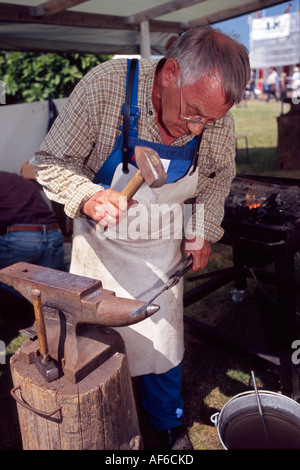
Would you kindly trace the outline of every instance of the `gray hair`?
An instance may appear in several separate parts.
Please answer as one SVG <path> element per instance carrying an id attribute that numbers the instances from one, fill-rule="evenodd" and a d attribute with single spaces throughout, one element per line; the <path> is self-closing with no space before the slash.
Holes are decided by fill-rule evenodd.
<path id="1" fill-rule="evenodd" d="M 250 68 L 248 50 L 243 44 L 215 29 L 208 25 L 198 25 L 190 29 L 176 40 L 167 51 L 165 58 L 174 58 L 177 62 L 180 70 L 182 85 L 193 84 L 209 76 L 219 76 L 221 80 L 226 103 L 232 105 L 239 102 L 242 98 L 244 90 L 250 78 Z"/>

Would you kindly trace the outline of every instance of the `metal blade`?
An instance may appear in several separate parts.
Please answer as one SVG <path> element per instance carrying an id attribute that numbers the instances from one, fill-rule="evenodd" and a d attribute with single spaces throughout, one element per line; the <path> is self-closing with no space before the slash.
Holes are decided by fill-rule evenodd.
<path id="1" fill-rule="evenodd" d="M 168 290 L 177 284 L 182 276 L 192 267 L 192 255 L 190 255 L 185 262 L 183 262 L 178 270 L 170 276 L 166 283 L 146 304 L 138 309 L 134 312 L 129 315 L 133 318 L 135 318 L 142 314 L 146 313 L 150 307 L 151 303 L 165 291 Z"/>

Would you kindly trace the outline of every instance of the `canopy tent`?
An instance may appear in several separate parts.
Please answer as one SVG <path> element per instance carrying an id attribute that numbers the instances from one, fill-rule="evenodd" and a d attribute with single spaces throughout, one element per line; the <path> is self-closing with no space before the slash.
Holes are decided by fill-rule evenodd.
<path id="1" fill-rule="evenodd" d="M 166 42 L 172 35 L 182 33 L 194 24 L 205 23 L 212 24 L 285 2 L 281 0 L 208 0 L 85 0 L 49 0 L 43 3 L 39 0 L 26 0 L 19 4 L 20 0 L 7 0 L 9 1 L 0 3 L 0 50 L 37 51 L 72 52 L 103 54 L 140 54 L 144 57 L 164 54 Z"/>

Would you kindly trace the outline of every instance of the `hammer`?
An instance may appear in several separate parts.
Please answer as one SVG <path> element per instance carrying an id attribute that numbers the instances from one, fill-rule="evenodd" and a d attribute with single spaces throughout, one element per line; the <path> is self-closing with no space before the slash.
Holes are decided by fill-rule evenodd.
<path id="1" fill-rule="evenodd" d="M 42 308 L 41 297 L 41 293 L 39 289 L 32 289 L 32 300 L 34 309 L 36 324 L 36 329 L 39 343 L 39 347 L 40 355 L 35 358 L 35 363 L 37 368 L 41 374 L 47 382 L 51 382 L 59 378 L 59 370 L 53 359 L 49 356 L 48 351 L 48 347 L 46 331 L 45 323 Z"/>
<path id="2" fill-rule="evenodd" d="M 162 186 L 167 181 L 167 176 L 158 153 L 151 148 L 139 146 L 135 146 L 135 158 L 138 168 L 138 170 L 119 194 L 126 197 L 128 202 L 129 202 L 145 181 L 150 188 L 157 188 Z M 105 232 L 109 228 L 107 226 L 99 229 Z"/>
<path id="3" fill-rule="evenodd" d="M 134 195 L 142 185 L 145 181 L 149 187 L 153 188 L 157 188 L 162 186 L 166 182 L 167 176 L 163 166 L 160 158 L 156 151 L 147 147 L 135 146 L 135 157 L 138 168 L 138 170 L 135 174 L 120 193 L 122 196 L 126 196 L 128 201 L 131 200 Z"/>

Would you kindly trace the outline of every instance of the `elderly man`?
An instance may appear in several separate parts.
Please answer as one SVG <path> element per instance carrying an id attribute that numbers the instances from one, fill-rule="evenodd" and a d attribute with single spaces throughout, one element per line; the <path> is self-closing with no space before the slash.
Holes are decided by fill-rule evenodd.
<path id="1" fill-rule="evenodd" d="M 206 267 L 211 250 L 210 244 L 218 241 L 223 233 L 221 225 L 224 209 L 224 201 L 235 173 L 234 121 L 229 109 L 240 100 L 250 76 L 248 54 L 244 46 L 208 26 L 199 26 L 189 30 L 174 42 L 162 60 L 139 60 L 134 71 L 124 59 L 109 61 L 96 67 L 85 76 L 76 87 L 36 155 L 38 178 L 49 198 L 64 204 L 66 214 L 74 219 L 74 238 L 72 254 L 71 272 L 101 279 L 104 287 L 115 291 L 118 295 L 147 301 L 151 297 L 180 263 L 183 249 L 186 255 L 193 254 L 193 271 Z M 183 420 L 183 405 L 181 395 L 181 363 L 184 353 L 183 330 L 183 280 L 156 299 L 161 311 L 134 326 L 117 328 L 125 342 L 131 376 L 140 376 L 143 405 L 148 413 L 150 424 L 160 432 L 162 448 L 172 448 L 176 443 Z M 159 154 L 167 173 L 167 182 L 160 188 L 149 188 L 145 183 L 139 190 L 132 201 L 128 202 L 118 193 L 136 170 L 134 148 L 138 145 L 152 148 Z M 132 90 L 129 122 L 123 121 L 124 107 L 128 90 Z M 157 224 L 157 212 L 168 206 L 172 214 L 162 218 L 161 224 Z M 184 211 L 184 202 L 193 199 L 191 210 Z M 180 222 L 180 237 L 176 224 Z"/>

